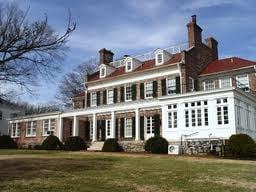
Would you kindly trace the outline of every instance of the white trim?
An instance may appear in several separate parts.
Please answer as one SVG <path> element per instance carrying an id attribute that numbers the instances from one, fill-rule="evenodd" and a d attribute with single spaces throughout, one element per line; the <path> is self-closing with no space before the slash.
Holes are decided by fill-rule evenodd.
<path id="1" fill-rule="evenodd" d="M 230 82 L 230 87 L 232 87 L 232 78 L 228 76 L 222 76 L 224 77 L 220 77 L 219 80 L 219 88 L 223 88 L 222 85 L 222 80 L 226 78 L 228 78 Z M 223 87 L 226 88 L 230 88 L 228 87 Z"/>
<path id="2" fill-rule="evenodd" d="M 26 136 L 24 137 L 36 137 L 37 125 L 37 121 L 29 121 L 27 122 L 26 123 Z M 36 125 L 35 130 L 35 134 L 28 134 L 28 128 L 30 122 L 30 128 L 32 132 L 34 125 L 35 124 Z"/>
<path id="3" fill-rule="evenodd" d="M 192 80 L 192 88 L 191 90 L 189 86 L 189 89 L 190 91 L 194 91 L 195 89 L 194 82 L 194 78 L 190 77 L 189 76 L 189 81 Z M 189 84 L 190 86 L 190 81 Z"/>
<path id="4" fill-rule="evenodd" d="M 102 78 L 106 77 L 106 66 L 100 66 L 100 78 Z M 102 74 L 102 70 L 104 70 L 104 74 Z"/>
<path id="5" fill-rule="evenodd" d="M 107 89 L 107 104 L 113 104 L 114 102 L 114 90 L 113 89 L 109 89 L 108 91 Z M 112 91 L 112 102 L 109 102 L 109 92 Z"/>
<path id="6" fill-rule="evenodd" d="M 97 106 L 97 92 L 91 92 L 90 95 L 90 107 L 94 107 Z M 96 95 L 95 104 L 92 103 L 92 95 L 95 94 Z"/>
<path id="7" fill-rule="evenodd" d="M 152 99 L 153 97 L 154 92 L 153 81 L 148 81 L 150 82 L 145 82 L 144 85 L 144 98 L 147 99 Z M 147 94 L 146 91 L 147 93 L 146 87 L 147 84 L 152 84 L 152 96 L 148 96 L 147 98 Z"/>
<path id="8" fill-rule="evenodd" d="M 132 90 L 132 86 L 130 83 L 129 85 L 125 85 L 124 99 L 125 103 L 126 102 L 132 101 L 132 93 L 133 95 Z M 127 87 L 130 87 L 131 91 L 131 98 L 129 99 L 127 99 L 126 95 L 126 91 Z"/>
<path id="9" fill-rule="evenodd" d="M 125 122 L 124 135 L 125 138 L 132 138 L 133 134 L 132 136 L 132 131 L 133 127 L 132 129 L 133 123 L 133 119 L 131 118 L 125 118 Z M 131 120 L 131 135 L 127 135 L 127 120 Z"/>

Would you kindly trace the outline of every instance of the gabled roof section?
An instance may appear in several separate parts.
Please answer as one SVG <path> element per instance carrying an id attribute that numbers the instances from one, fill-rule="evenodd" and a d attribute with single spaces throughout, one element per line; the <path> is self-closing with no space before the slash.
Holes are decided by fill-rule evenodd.
<path id="1" fill-rule="evenodd" d="M 85 96 L 85 92 L 82 92 L 78 94 L 71 98 L 73 99 L 83 97 Z"/>
<path id="2" fill-rule="evenodd" d="M 207 67 L 203 69 L 201 73 L 200 74 L 201 76 L 208 75 L 216 73 L 228 72 L 229 71 L 240 69 L 240 68 L 253 67 L 256 63 L 255 61 L 246 60 L 241 58 L 236 57 L 233 57 L 224 59 L 216 60 L 207 65 Z"/>
<path id="3" fill-rule="evenodd" d="M 117 77 L 123 75 L 129 75 L 135 72 L 144 71 L 150 69 L 156 68 L 160 66 L 155 65 L 155 59 L 150 59 L 152 60 L 148 60 L 141 63 L 143 64 L 141 65 L 133 71 L 129 73 L 126 73 L 125 70 L 125 66 L 119 67 L 109 75 L 105 78 L 102 80 L 105 80 L 112 77 Z M 178 54 L 174 54 L 167 62 L 166 61 L 163 65 L 173 64 L 181 61 L 182 60 L 182 56 L 181 53 L 176 53 Z M 88 76 L 87 81 L 88 82 L 90 82 L 95 81 L 100 79 L 99 76 L 99 71 L 96 72 Z"/>

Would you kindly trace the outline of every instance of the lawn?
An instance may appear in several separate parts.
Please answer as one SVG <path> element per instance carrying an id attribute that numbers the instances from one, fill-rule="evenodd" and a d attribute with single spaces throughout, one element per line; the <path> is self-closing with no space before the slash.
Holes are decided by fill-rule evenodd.
<path id="1" fill-rule="evenodd" d="M 0 191 L 12 192 L 13 191 L 28 191 L 37 192 L 41 191 L 72 192 L 89 191 L 87 192 L 107 191 L 111 192 L 132 191 L 145 192 L 172 191 L 176 192 L 181 191 L 201 191 L 199 192 L 222 191 L 256 191 L 256 161 L 241 161 L 194 157 L 176 157 L 164 155 L 160 156 L 156 155 L 128 154 L 121 154 L 85 152 L 67 152 L 20 150 L 0 150 Z"/>

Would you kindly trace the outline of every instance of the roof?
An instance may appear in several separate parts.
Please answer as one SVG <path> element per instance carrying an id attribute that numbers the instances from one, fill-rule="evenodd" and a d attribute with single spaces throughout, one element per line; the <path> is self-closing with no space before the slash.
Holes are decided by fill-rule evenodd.
<path id="1" fill-rule="evenodd" d="M 238 69 L 252 66 L 256 65 L 256 63 L 255 61 L 251 61 L 236 57 L 233 57 L 224 59 L 216 60 L 207 65 L 207 67 L 203 69 L 200 75 L 207 75 L 215 73 L 219 73 L 223 72 L 230 71 Z"/>
<path id="2" fill-rule="evenodd" d="M 159 67 L 155 65 L 155 59 L 150 59 L 152 60 L 148 60 L 141 63 L 143 64 L 141 65 L 133 71 L 128 73 L 125 72 L 125 66 L 120 67 L 118 68 L 105 78 L 104 79 L 104 80 L 111 77 L 115 77 L 120 76 L 126 74 L 132 74 L 134 72 L 142 71 L 150 69 L 153 69 L 155 67 Z M 181 61 L 182 58 L 181 53 L 176 53 L 178 54 L 175 54 L 166 62 L 162 65 L 173 64 Z M 88 82 L 95 81 L 100 79 L 99 75 L 99 71 L 98 71 L 94 73 L 90 75 L 89 75 L 87 80 Z"/>

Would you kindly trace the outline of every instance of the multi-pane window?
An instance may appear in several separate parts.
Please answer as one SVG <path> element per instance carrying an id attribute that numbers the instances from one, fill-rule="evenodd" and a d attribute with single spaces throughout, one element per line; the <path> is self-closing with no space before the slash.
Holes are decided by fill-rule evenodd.
<path id="1" fill-rule="evenodd" d="M 204 83 L 204 90 L 210 90 L 215 89 L 215 87 L 214 80 L 210 79 L 211 80 L 205 80 Z"/>
<path id="2" fill-rule="evenodd" d="M 249 79 L 247 74 L 242 74 L 244 75 L 240 75 L 236 76 L 237 83 L 237 87 L 244 90 L 244 91 L 248 91 L 249 89 Z"/>
<path id="3" fill-rule="evenodd" d="M 91 95 L 91 106 L 96 106 L 97 104 L 97 96 L 96 92 L 92 92 Z"/>
<path id="4" fill-rule="evenodd" d="M 177 104 L 170 104 L 172 105 L 168 105 L 168 128 L 177 128 Z"/>
<path id="5" fill-rule="evenodd" d="M 185 127 L 193 127 L 208 126 L 208 103 L 205 99 L 205 101 L 199 101 L 187 103 L 185 103 Z"/>
<path id="6" fill-rule="evenodd" d="M 132 118 L 126 118 L 125 121 L 125 137 L 128 137 L 126 138 L 131 137 L 132 137 Z"/>
<path id="7" fill-rule="evenodd" d="M 132 69 L 132 62 L 131 61 L 127 61 L 126 66 L 126 71 L 131 71 Z"/>
<path id="8" fill-rule="evenodd" d="M 145 98 L 152 98 L 153 96 L 153 82 L 147 82 L 149 83 L 145 83 Z"/>
<path id="9" fill-rule="evenodd" d="M 163 62 L 163 55 L 164 54 L 160 53 L 158 54 L 157 55 L 157 63 L 160 64 Z"/>
<path id="10" fill-rule="evenodd" d="M 90 140 L 94 139 L 93 138 L 93 121 L 90 121 Z"/>
<path id="11" fill-rule="evenodd" d="M 105 67 L 102 67 L 100 70 L 100 77 L 105 77 L 106 75 L 106 71 Z"/>
<path id="12" fill-rule="evenodd" d="M 37 122 L 35 121 L 31 121 L 27 123 L 26 134 L 26 136 L 36 136 L 36 130 Z"/>
<path id="13" fill-rule="evenodd" d="M 106 132 L 108 137 L 111 136 L 111 120 L 106 120 Z"/>
<path id="14" fill-rule="evenodd" d="M 218 125 L 222 125 L 227 124 L 229 123 L 228 110 L 227 102 L 227 98 L 220 98 L 222 99 L 217 99 L 217 121 Z"/>
<path id="15" fill-rule="evenodd" d="M 174 78 L 172 79 L 167 79 L 167 94 L 170 95 L 176 93 L 176 79 Z"/>
<path id="16" fill-rule="evenodd" d="M 223 77 L 221 78 L 220 79 L 220 88 L 227 88 L 231 87 L 231 78 L 229 77 Z"/>
<path id="17" fill-rule="evenodd" d="M 109 104 L 113 104 L 113 90 L 108 90 L 107 95 L 107 103 Z"/>
<path id="18" fill-rule="evenodd" d="M 19 137 L 20 136 L 20 132 L 21 124 L 19 123 L 12 123 L 11 133 L 12 137 Z"/>
<path id="19" fill-rule="evenodd" d="M 43 135 L 45 136 L 52 135 L 54 134 L 55 126 L 56 128 L 56 123 L 55 119 L 45 119 L 47 120 L 43 120 Z"/>
<path id="20" fill-rule="evenodd" d="M 190 77 L 189 78 L 189 89 L 190 91 L 194 91 L 194 79 Z"/>
<path id="21" fill-rule="evenodd" d="M 151 116 L 147 117 L 146 118 L 146 133 L 149 134 L 154 134 L 154 123 L 155 125 L 154 118 Z"/>
<path id="22" fill-rule="evenodd" d="M 125 89 L 125 100 L 127 101 L 131 101 L 132 99 L 132 86 L 126 86 Z"/>

